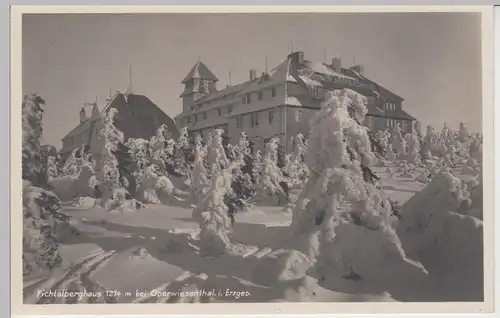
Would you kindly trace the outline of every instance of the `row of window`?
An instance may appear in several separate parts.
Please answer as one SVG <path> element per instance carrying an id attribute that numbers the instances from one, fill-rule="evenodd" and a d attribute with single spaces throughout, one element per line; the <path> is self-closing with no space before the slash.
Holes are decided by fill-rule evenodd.
<path id="1" fill-rule="evenodd" d="M 262 112 L 257 112 L 249 114 L 250 118 L 250 128 L 260 127 L 259 126 L 260 118 L 260 114 L 264 113 L 264 111 Z M 272 109 L 274 110 L 271 110 L 267 111 L 268 117 L 267 117 L 269 125 L 273 125 L 275 123 L 276 115 L 276 110 Z M 236 118 L 236 126 L 239 130 L 244 128 L 244 115 L 243 115 Z M 296 109 L 294 114 L 295 116 L 295 121 L 298 123 L 302 122 L 303 114 L 301 109 Z"/>
<path id="2" fill-rule="evenodd" d="M 193 115 L 185 118 L 181 119 L 181 124 L 186 124 L 186 123 L 190 124 L 191 122 L 195 124 L 196 123 L 200 120 L 206 120 L 208 116 L 207 115 L 208 111 Z M 217 108 L 216 110 L 219 117 L 223 115 L 224 113 L 224 108 L 225 110 L 225 114 L 231 114 L 233 110 L 233 105 L 227 105 L 229 106 L 221 107 Z"/>
<path id="3" fill-rule="evenodd" d="M 383 106 L 384 110 L 388 110 L 395 111 L 396 109 L 396 104 L 393 102 L 385 102 Z"/>
<path id="4" fill-rule="evenodd" d="M 181 124 L 190 124 L 191 122 L 196 123 L 201 119 L 207 119 L 207 111 L 200 114 L 197 114 L 181 119 Z M 242 104 L 248 104 L 252 103 L 252 98 L 253 94 L 251 92 L 242 96 Z M 257 96 L 258 100 L 263 100 L 265 96 L 265 91 L 258 91 Z M 277 88 L 273 87 L 269 89 L 271 93 L 271 98 L 276 97 L 276 89 Z M 223 109 L 224 107 L 220 107 L 216 109 L 218 116 L 222 116 L 224 114 Z M 224 108 L 226 108 L 226 114 L 231 114 L 233 107 L 232 105 L 229 105 Z M 194 106 L 192 106 L 190 110 L 194 111 Z"/>
<path id="5" fill-rule="evenodd" d="M 402 131 L 406 131 L 407 129 L 407 121 L 401 120 L 390 119 L 386 119 L 386 121 L 387 127 L 392 128 L 396 126 L 397 125 L 399 125 Z"/>
<path id="6" fill-rule="evenodd" d="M 251 91 L 243 96 L 242 97 L 242 103 L 244 104 L 248 104 L 252 103 L 252 99 L 253 95 Z M 264 98 L 264 94 L 265 90 L 263 90 L 257 92 L 257 96 L 258 100 L 263 100 Z M 277 88 L 274 87 L 270 88 L 271 94 L 271 98 L 277 97 L 276 96 L 276 89 Z"/>

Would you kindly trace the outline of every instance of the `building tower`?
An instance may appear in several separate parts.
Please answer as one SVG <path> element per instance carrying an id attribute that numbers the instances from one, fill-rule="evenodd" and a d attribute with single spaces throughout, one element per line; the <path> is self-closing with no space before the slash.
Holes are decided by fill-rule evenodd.
<path id="1" fill-rule="evenodd" d="M 200 98 L 217 90 L 216 85 L 218 81 L 217 77 L 212 73 L 204 63 L 198 60 L 196 64 L 194 65 L 181 83 L 184 84 L 184 91 L 180 96 L 183 101 L 183 112 L 189 112 L 192 105 Z"/>

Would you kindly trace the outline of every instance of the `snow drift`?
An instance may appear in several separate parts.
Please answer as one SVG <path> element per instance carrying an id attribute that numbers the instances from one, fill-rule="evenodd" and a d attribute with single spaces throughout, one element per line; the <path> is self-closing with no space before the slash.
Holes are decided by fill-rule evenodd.
<path id="1" fill-rule="evenodd" d="M 456 288 L 468 293 L 466 297 L 461 295 L 461 300 L 478 301 L 482 299 L 483 287 L 483 226 L 480 217 L 482 213 L 482 185 L 478 184 L 472 190 L 474 196 L 470 196 L 463 181 L 453 175 L 447 168 L 439 174 L 422 190 L 405 203 L 402 208 L 402 217 L 398 224 L 397 230 L 403 247 L 409 257 L 420 261 L 428 271 L 430 276 L 437 278 L 445 276 L 450 276 Z"/>

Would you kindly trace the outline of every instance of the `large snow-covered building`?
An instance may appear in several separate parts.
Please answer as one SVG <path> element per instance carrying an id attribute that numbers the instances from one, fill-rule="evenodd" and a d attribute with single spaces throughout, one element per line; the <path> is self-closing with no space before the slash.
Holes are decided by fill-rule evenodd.
<path id="1" fill-rule="evenodd" d="M 112 108 L 114 108 L 118 111 L 114 123 L 118 130 L 123 131 L 125 139 L 131 138 L 139 138 L 148 139 L 156 134 L 156 130 L 163 124 L 167 125 L 171 137 L 178 138 L 178 131 L 174 121 L 146 96 L 129 93 L 116 92 L 113 96 L 108 99 L 102 110 L 99 110 L 97 103 L 85 104 L 92 107 L 90 116 L 87 116 L 85 106 L 80 109 L 80 121 L 78 125 L 62 138 L 62 148 L 60 151 L 61 156 L 65 156 L 72 152 L 75 148 L 80 148 L 84 145 L 88 145 L 91 153 L 97 158 L 102 151 L 99 140 L 99 134 L 103 127 L 102 116 Z"/>
<path id="2" fill-rule="evenodd" d="M 398 123 L 404 133 L 412 131 L 414 118 L 402 109 L 403 98 L 365 77 L 362 64 L 346 68 L 342 67 L 341 58 L 333 58 L 331 64 L 306 60 L 303 52 L 299 51 L 289 54 L 285 61 L 272 70 L 257 77 L 255 70 L 250 70 L 248 81 L 219 90 L 216 86 L 218 79 L 203 62 L 199 61 L 194 65 L 182 82 L 185 88 L 181 95 L 183 107 L 182 112 L 174 118 L 178 127 L 187 127 L 190 132 L 207 136 L 208 132 L 216 128 L 224 129 L 231 143 L 237 142 L 241 131 L 246 132 L 253 145 L 260 148 L 272 137 L 278 137 L 285 151 L 290 151 L 293 147 L 293 137 L 300 132 L 307 137 L 309 130 L 308 122 L 313 113 L 317 111 L 327 91 L 336 89 L 351 88 L 368 98 L 368 112 L 364 124 L 374 131 L 393 127 Z"/>

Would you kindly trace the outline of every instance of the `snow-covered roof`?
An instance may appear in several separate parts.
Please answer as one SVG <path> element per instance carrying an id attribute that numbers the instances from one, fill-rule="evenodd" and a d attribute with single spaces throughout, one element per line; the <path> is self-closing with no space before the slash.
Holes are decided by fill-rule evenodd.
<path id="1" fill-rule="evenodd" d="M 288 96 L 285 101 L 286 106 L 287 105 L 296 106 L 303 106 L 302 104 L 297 97 L 293 96 Z"/>
<path id="2" fill-rule="evenodd" d="M 306 85 L 310 86 L 319 87 L 323 87 L 323 84 L 318 81 L 315 80 L 307 76 L 301 75 L 298 76 Z"/>
<path id="3" fill-rule="evenodd" d="M 310 61 L 304 61 L 304 66 L 313 72 L 320 74 L 341 78 L 350 78 L 350 77 L 343 74 L 337 72 L 331 67 L 330 66 L 320 62 Z"/>
<path id="4" fill-rule="evenodd" d="M 185 83 L 190 80 L 194 78 L 196 78 L 217 82 L 218 80 L 217 78 L 202 61 L 197 61 L 197 63 L 193 66 L 189 72 L 183 80 L 182 83 Z"/>
<path id="5" fill-rule="evenodd" d="M 291 75 L 289 73 L 286 79 L 287 82 L 297 83 L 297 80 Z"/>

